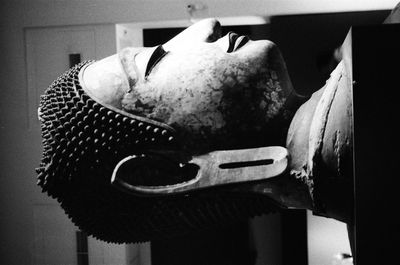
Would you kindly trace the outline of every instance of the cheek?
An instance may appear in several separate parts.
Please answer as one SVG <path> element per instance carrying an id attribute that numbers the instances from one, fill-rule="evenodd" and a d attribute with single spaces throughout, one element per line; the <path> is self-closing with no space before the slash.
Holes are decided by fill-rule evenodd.
<path id="1" fill-rule="evenodd" d="M 140 111 L 147 117 L 164 122 L 180 130 L 184 135 L 186 139 L 194 139 L 191 145 L 195 142 L 217 142 L 224 144 L 225 139 L 229 138 L 234 142 L 238 140 L 231 136 L 246 132 L 262 130 L 269 119 L 277 113 L 283 103 L 280 93 L 279 82 L 273 71 L 266 66 L 262 59 L 244 60 L 232 56 L 226 57 L 216 54 L 208 54 L 208 56 L 191 56 L 159 64 L 147 83 L 136 87 L 132 102 L 135 102 L 135 108 L 140 107 Z M 143 105 L 147 108 L 145 112 Z"/>
<path id="2" fill-rule="evenodd" d="M 234 79 L 228 84 L 224 78 L 225 75 L 222 70 L 224 64 L 223 60 L 208 60 L 206 57 L 201 60 L 197 60 L 197 56 L 186 60 L 178 60 L 169 64 L 159 65 L 163 67 L 152 80 L 148 83 L 148 87 L 152 92 L 155 97 L 159 99 L 159 103 L 152 114 L 153 118 L 162 119 L 169 124 L 192 127 L 195 131 L 203 127 L 217 128 L 223 125 L 223 121 L 218 109 L 226 86 L 233 85 Z"/>

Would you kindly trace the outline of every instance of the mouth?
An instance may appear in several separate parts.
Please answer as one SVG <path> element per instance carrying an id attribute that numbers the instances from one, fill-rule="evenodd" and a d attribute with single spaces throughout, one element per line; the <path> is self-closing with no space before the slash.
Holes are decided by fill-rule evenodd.
<path id="1" fill-rule="evenodd" d="M 233 32 L 229 32 L 228 34 L 229 42 L 229 46 L 227 52 L 227 53 L 231 53 L 236 51 L 238 50 L 246 44 L 249 40 L 249 39 L 247 36 L 239 35 Z"/>

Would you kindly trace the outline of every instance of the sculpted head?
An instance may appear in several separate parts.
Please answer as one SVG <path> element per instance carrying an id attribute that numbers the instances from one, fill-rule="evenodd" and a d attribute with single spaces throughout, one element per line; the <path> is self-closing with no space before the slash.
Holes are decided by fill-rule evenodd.
<path id="1" fill-rule="evenodd" d="M 284 114 L 286 100 L 293 91 L 282 57 L 278 49 L 272 42 L 265 40 L 253 41 L 246 37 L 232 33 L 222 36 L 220 23 L 213 19 L 207 19 L 191 26 L 169 41 L 156 47 L 144 48 L 126 48 L 117 54 L 87 66 L 80 77 L 85 91 L 93 98 L 103 104 L 108 104 L 124 111 L 170 125 L 177 130 L 186 149 L 192 152 L 203 152 L 218 149 L 231 149 L 240 146 L 265 144 L 254 141 L 254 136 L 262 135 L 262 139 L 255 137 L 259 141 L 271 141 L 271 126 L 267 125 L 277 117 Z"/>
<path id="2" fill-rule="evenodd" d="M 308 186 L 287 174 L 278 180 L 237 189 L 205 190 L 201 192 L 162 197 L 141 197 L 120 191 L 109 183 L 115 166 L 127 157 L 134 156 L 142 159 L 141 169 L 132 176 L 136 184 L 153 186 L 170 185 L 187 181 L 187 172 L 178 170 L 180 166 L 193 156 L 216 150 L 235 149 L 276 145 L 285 146 L 286 135 L 292 116 L 289 109 L 290 99 L 296 96 L 291 84 L 283 59 L 277 47 L 268 40 L 253 41 L 246 37 L 231 33 L 221 37 L 221 25 L 215 19 L 207 19 L 191 26 L 169 41 L 155 47 L 129 47 L 110 57 L 94 62 L 85 62 L 69 70 L 51 85 L 42 97 L 39 115 L 41 121 L 44 147 L 42 162 L 38 170 L 38 184 L 51 196 L 58 199 L 75 224 L 95 237 L 112 242 L 136 242 L 178 234 L 206 226 L 276 210 L 276 202 L 311 208 Z M 289 145 L 295 156 L 293 161 L 304 161 L 303 138 L 307 141 L 308 133 L 292 127 L 295 135 L 291 139 L 302 139 L 298 142 L 289 140 Z M 153 159 L 153 154 L 162 154 L 163 161 Z"/>

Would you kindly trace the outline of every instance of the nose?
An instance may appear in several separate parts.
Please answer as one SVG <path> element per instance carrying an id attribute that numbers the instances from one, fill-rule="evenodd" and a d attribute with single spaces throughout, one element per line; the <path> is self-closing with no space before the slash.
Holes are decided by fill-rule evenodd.
<path id="1" fill-rule="evenodd" d="M 221 37 L 222 33 L 222 29 L 221 25 L 219 21 L 215 19 L 207 19 L 202 22 L 204 23 L 203 36 L 204 40 L 202 41 L 209 42 L 213 42 L 217 40 Z"/>
<path id="2" fill-rule="evenodd" d="M 198 22 L 189 27 L 163 45 L 164 50 L 169 51 L 175 49 L 187 47 L 192 43 L 201 42 L 213 42 L 217 40 L 221 37 L 221 33 L 222 31 L 220 22 L 213 18 L 205 19 Z"/>

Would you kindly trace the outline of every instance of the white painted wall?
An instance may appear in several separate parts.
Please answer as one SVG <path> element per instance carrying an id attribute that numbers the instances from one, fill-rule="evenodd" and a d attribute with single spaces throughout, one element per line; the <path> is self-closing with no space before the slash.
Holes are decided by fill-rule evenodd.
<path id="1" fill-rule="evenodd" d="M 331 265 L 352 264 L 345 260 L 342 261 L 339 256 L 344 253 L 351 254 L 350 246 L 348 238 L 346 224 L 332 219 L 316 216 L 309 211 L 307 211 L 308 241 L 308 257 L 309 265 Z"/>
<path id="2" fill-rule="evenodd" d="M 81 60 L 98 59 L 105 57 L 116 51 L 115 34 L 115 27 L 112 23 L 107 25 L 51 27 L 25 28 L 24 33 L 27 75 L 27 105 L 25 110 L 28 120 L 27 132 L 31 136 L 36 138 L 41 128 L 37 117 L 37 111 L 40 96 L 46 87 L 62 73 L 69 69 L 69 53 L 77 53 L 81 54 Z M 78 228 L 74 226 L 56 201 L 40 193 L 38 186 L 31 196 L 31 206 L 33 210 L 33 245 L 32 254 L 34 264 L 77 264 L 77 257 L 76 232 Z M 119 264 L 126 264 L 125 246 L 101 242 L 90 237 L 88 241 L 89 249 L 89 263 L 98 265 Z M 31 161 L 36 161 L 41 155 L 42 149 L 37 149 L 29 153 Z M 8 237 L 12 236 L 14 232 L 8 231 Z M 34 175 L 29 182 L 33 183 Z M 29 181 L 25 177 L 22 181 Z M 26 192 L 25 196 L 30 196 Z"/>

